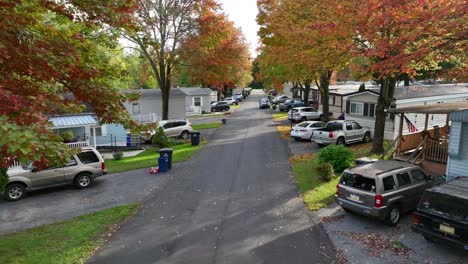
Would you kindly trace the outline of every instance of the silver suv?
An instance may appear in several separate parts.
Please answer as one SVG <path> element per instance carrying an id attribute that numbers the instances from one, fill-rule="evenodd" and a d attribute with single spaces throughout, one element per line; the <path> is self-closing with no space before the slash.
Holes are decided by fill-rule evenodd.
<path id="1" fill-rule="evenodd" d="M 367 164 L 348 169 L 344 171 L 337 186 L 335 200 L 343 209 L 379 219 L 391 226 L 396 226 L 399 222 L 401 213 L 414 209 L 417 205 L 425 189 L 433 186 L 435 181 L 433 177 L 428 175 L 417 166 L 406 162 L 396 161 L 379 161 Z"/>
<path id="2" fill-rule="evenodd" d="M 55 185 L 66 184 L 73 184 L 78 188 L 82 189 L 90 186 L 95 178 L 107 174 L 104 161 L 102 157 L 98 151 L 90 147 L 82 148 L 80 153 L 73 155 L 68 163 L 62 167 L 50 167 L 40 171 L 35 168 L 32 163 L 24 167 L 16 167 L 8 169 L 9 181 L 3 193 L 4 199 L 8 201 L 17 201 L 25 197 L 27 191 Z"/>

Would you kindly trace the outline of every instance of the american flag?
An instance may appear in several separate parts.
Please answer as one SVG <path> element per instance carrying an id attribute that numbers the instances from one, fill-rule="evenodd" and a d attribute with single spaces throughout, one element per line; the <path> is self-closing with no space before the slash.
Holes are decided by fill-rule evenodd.
<path id="1" fill-rule="evenodd" d="M 409 132 L 412 133 L 418 132 L 418 130 L 412 122 L 405 116 L 404 116 Z"/>

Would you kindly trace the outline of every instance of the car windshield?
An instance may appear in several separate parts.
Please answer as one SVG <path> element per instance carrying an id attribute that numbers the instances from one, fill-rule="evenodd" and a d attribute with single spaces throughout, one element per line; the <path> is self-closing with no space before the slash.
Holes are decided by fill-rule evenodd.
<path id="1" fill-rule="evenodd" d="M 468 222 L 468 200 L 460 197 L 455 196 L 445 193 L 426 191 L 423 195 L 418 208 L 425 210 L 431 211 L 435 213 L 440 215 L 444 215 L 455 219 L 461 221 Z"/>
<path id="2" fill-rule="evenodd" d="M 288 104 L 293 102 L 293 100 L 289 99 L 285 101 L 285 104 Z"/>
<path id="3" fill-rule="evenodd" d="M 297 109 L 292 109 L 292 112 L 295 113 L 299 112 L 299 110 Z"/>
<path id="4" fill-rule="evenodd" d="M 340 181 L 340 184 L 358 189 L 365 190 L 363 191 L 375 192 L 376 187 L 375 189 L 376 184 L 375 179 L 365 177 L 361 175 L 352 173 L 344 172 Z"/>
<path id="5" fill-rule="evenodd" d="M 299 127 L 306 127 L 310 124 L 306 122 L 304 122 L 297 125 Z"/>
<path id="6" fill-rule="evenodd" d="M 342 123 L 334 122 L 329 122 L 328 124 L 327 122 L 326 128 L 332 130 L 338 130 L 342 129 Z"/>
<path id="7" fill-rule="evenodd" d="M 269 100 L 265 98 L 262 98 L 261 101 L 263 103 L 267 102 Z"/>

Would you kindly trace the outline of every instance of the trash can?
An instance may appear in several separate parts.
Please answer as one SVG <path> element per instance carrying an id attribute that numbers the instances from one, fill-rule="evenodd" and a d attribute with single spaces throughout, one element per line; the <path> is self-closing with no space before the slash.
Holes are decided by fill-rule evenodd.
<path id="1" fill-rule="evenodd" d="M 131 146 L 131 134 L 127 134 L 126 137 L 126 146 L 129 147 Z"/>
<path id="2" fill-rule="evenodd" d="M 159 157 L 158 160 L 159 172 L 167 172 L 168 170 L 168 157 L 166 154 L 165 156 Z"/>
<path id="3" fill-rule="evenodd" d="M 168 169 L 171 170 L 172 168 L 172 161 L 173 149 L 169 148 L 164 148 L 159 150 L 160 157 L 164 157 L 167 156 L 168 160 Z"/>
<path id="4" fill-rule="evenodd" d="M 196 146 L 199 145 L 200 141 L 200 132 L 194 131 L 190 133 L 191 141 L 192 146 Z"/>
<path id="5" fill-rule="evenodd" d="M 225 125 L 227 123 L 227 119 L 223 119 L 221 120 L 223 125 Z"/>

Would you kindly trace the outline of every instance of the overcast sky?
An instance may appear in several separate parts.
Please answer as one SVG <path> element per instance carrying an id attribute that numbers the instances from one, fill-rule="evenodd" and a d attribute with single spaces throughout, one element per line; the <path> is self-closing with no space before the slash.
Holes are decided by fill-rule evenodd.
<path id="1" fill-rule="evenodd" d="M 255 50 L 258 44 L 257 32 L 259 28 L 255 20 L 256 19 L 257 11 L 256 0 L 221 0 L 219 1 L 223 6 L 223 8 L 226 14 L 228 14 L 230 20 L 234 22 L 238 28 L 240 27 L 245 36 L 250 48 L 250 52 L 252 57 L 256 57 L 256 52 Z"/>

